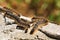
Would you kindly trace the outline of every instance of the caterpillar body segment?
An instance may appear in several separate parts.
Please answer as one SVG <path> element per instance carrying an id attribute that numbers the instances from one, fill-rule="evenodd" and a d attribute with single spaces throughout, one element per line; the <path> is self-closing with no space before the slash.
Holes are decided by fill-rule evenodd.
<path id="1" fill-rule="evenodd" d="M 41 17 L 38 18 L 37 16 L 36 18 L 32 18 L 33 21 L 36 21 L 34 25 L 33 23 L 33 27 L 31 31 L 30 30 L 30 34 L 33 34 L 37 32 L 38 30 L 39 29 L 43 27 L 41 26 L 44 26 L 48 24 L 48 20 L 42 17 L 40 18 Z"/>
<path id="2" fill-rule="evenodd" d="M 2 8 L 0 8 L 0 12 L 3 12 L 4 14 L 4 18 L 7 17 L 14 20 L 17 24 L 17 26 L 24 28 L 25 31 L 26 29 L 26 33 L 29 27 L 30 27 L 30 23 L 26 21 L 21 19 L 18 15 L 13 14 L 13 12 L 8 9 Z M 6 19 L 5 20 L 6 22 Z"/>
<path id="3" fill-rule="evenodd" d="M 9 11 L 14 13 L 13 14 L 20 17 L 21 14 L 15 10 L 16 9 L 10 8 L 5 7 L 3 8 Z"/>

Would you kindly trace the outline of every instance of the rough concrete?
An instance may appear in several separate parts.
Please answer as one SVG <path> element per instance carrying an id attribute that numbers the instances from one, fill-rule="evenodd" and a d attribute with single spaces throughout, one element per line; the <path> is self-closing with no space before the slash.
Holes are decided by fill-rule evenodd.
<path id="1" fill-rule="evenodd" d="M 12 25 L 5 25 L 4 19 L 2 15 L 0 15 L 0 40 L 57 40 L 57 39 L 53 39 L 54 37 L 59 38 L 59 37 L 56 36 L 53 36 L 53 38 L 50 38 L 50 36 L 52 36 L 52 35 L 59 35 L 60 36 L 60 30 L 59 29 L 60 29 L 60 25 L 56 25 L 57 24 L 50 23 L 41 29 L 43 31 L 42 33 L 41 31 L 38 31 L 34 35 L 30 35 L 29 33 L 24 33 L 24 30 L 19 30 L 19 29 L 16 29 L 17 24 L 12 24 Z M 46 32 L 48 35 L 50 35 L 49 37 L 46 35 Z M 44 33 L 43 32 L 44 32 Z"/>

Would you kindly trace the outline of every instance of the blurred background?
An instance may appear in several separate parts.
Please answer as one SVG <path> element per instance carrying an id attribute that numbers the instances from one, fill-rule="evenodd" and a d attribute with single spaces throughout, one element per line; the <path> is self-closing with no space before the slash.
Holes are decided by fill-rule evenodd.
<path id="1" fill-rule="evenodd" d="M 29 17 L 38 16 L 42 16 L 48 18 L 50 21 L 51 22 L 58 24 L 60 24 L 60 0 L 0 0 L 0 6 L 11 8 L 12 8 L 19 12 L 23 15 Z"/>

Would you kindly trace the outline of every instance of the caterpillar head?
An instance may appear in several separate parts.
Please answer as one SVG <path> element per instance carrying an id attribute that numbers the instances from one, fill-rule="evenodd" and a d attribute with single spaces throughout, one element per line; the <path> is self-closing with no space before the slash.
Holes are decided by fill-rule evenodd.
<path id="1" fill-rule="evenodd" d="M 32 20 L 33 22 L 37 22 L 37 20 L 40 24 L 47 25 L 49 21 L 47 18 L 41 17 L 33 17 Z"/>

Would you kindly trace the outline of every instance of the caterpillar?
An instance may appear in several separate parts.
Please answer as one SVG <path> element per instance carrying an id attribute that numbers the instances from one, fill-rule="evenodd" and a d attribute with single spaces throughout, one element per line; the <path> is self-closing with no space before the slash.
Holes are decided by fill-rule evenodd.
<path id="1" fill-rule="evenodd" d="M 43 17 L 38 17 L 37 16 L 32 18 L 31 20 L 33 21 L 30 22 L 30 21 L 24 19 L 23 18 L 20 18 L 20 15 L 18 14 L 17 16 L 16 14 L 19 12 L 16 12 L 16 11 L 12 11 L 13 10 L 5 7 L 2 8 L 0 8 L 0 12 L 3 12 L 4 13 L 4 19 L 6 17 L 10 18 L 10 19 L 13 19 L 17 23 L 17 26 L 16 29 L 22 29 L 25 30 L 25 33 L 27 33 L 29 28 L 32 27 L 32 29 L 31 30 L 30 33 L 31 35 L 35 33 L 38 31 L 38 29 L 39 29 L 44 26 L 43 26 L 48 24 L 48 22 L 49 20 Z M 32 24 L 32 26 L 29 25 Z M 5 21 L 7 20 L 5 19 Z M 13 12 L 15 12 L 13 13 Z M 16 14 L 15 14 L 16 13 Z"/>

